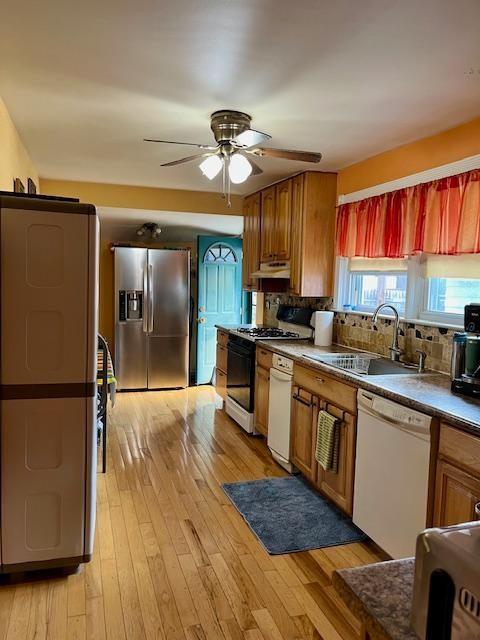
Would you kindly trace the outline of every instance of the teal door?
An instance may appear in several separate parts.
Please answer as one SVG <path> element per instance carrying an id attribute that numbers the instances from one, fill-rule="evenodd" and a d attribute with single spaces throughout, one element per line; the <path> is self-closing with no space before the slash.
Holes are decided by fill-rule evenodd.
<path id="1" fill-rule="evenodd" d="M 216 324 L 233 325 L 242 323 L 242 240 L 238 238 L 199 236 L 198 241 L 198 303 L 197 364 L 197 384 L 205 384 L 210 382 L 215 364 L 216 356 Z"/>

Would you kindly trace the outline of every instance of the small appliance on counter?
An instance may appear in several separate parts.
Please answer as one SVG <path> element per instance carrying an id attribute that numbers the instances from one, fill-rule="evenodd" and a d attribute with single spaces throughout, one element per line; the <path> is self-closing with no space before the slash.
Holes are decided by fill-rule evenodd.
<path id="1" fill-rule="evenodd" d="M 428 529 L 418 536 L 416 549 L 414 590 L 412 608 L 412 625 L 420 640 L 480 640 L 480 522 L 472 522 L 445 528 Z"/>
<path id="2" fill-rule="evenodd" d="M 454 333 L 451 366 L 451 378 L 452 382 L 451 387 L 452 392 L 480 398 L 480 304 L 471 304 L 465 306 L 465 318 L 464 320 L 465 332 L 458 332 Z"/>
<path id="3" fill-rule="evenodd" d="M 225 411 L 233 419 L 248 433 L 254 433 L 255 354 L 256 349 L 255 342 L 259 340 L 292 340 L 310 339 L 313 333 L 310 324 L 312 313 L 310 309 L 292 307 L 285 305 L 280 305 L 276 316 L 280 327 L 242 327 L 229 333 L 229 339 L 227 347 L 228 354 L 227 379 L 227 398 L 225 404 Z"/>

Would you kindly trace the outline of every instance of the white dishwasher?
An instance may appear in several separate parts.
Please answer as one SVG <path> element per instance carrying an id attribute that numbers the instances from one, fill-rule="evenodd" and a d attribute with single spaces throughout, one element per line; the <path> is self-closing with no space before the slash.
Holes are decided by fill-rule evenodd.
<path id="1" fill-rule="evenodd" d="M 291 434 L 290 415 L 293 372 L 293 361 L 278 354 L 273 354 L 272 365 L 270 372 L 268 429 L 267 443 L 275 460 L 289 472 L 293 473 L 293 466 L 290 461 L 290 448 Z"/>
<path id="2" fill-rule="evenodd" d="M 358 411 L 353 522 L 393 558 L 397 559 L 415 555 L 416 538 L 426 525 L 430 454 L 430 427 L 432 419 L 428 416 L 363 390 L 358 390 Z"/>

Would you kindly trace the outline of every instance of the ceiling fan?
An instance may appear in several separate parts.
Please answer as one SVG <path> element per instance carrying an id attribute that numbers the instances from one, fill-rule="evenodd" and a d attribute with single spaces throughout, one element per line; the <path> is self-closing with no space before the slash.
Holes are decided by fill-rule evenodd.
<path id="1" fill-rule="evenodd" d="M 196 160 L 203 159 L 198 167 L 206 177 L 212 180 L 223 170 L 223 194 L 228 200 L 230 207 L 230 183 L 239 184 L 244 182 L 251 174 L 256 175 L 263 173 L 262 168 L 252 159 L 264 157 L 281 158 L 289 160 L 317 163 L 321 160 L 322 155 L 318 153 L 303 151 L 268 148 L 258 146 L 271 139 L 270 135 L 251 128 L 251 116 L 242 112 L 230 110 L 218 110 L 211 115 L 211 128 L 217 143 L 216 146 L 184 142 L 153 139 L 143 139 L 147 142 L 169 144 L 178 144 L 196 147 L 204 151 L 200 153 L 162 164 L 161 166 L 174 166 Z"/>

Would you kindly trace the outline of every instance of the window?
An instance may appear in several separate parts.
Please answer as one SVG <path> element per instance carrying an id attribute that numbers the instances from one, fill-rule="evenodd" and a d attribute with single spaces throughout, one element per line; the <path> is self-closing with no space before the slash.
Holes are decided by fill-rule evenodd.
<path id="1" fill-rule="evenodd" d="M 435 313 L 442 313 L 463 314 L 465 305 L 475 301 L 480 301 L 480 279 L 442 278 L 429 278 L 428 283 L 426 312 Z"/>
<path id="2" fill-rule="evenodd" d="M 405 273 L 377 273 L 355 272 L 350 274 L 351 280 L 350 284 L 351 288 L 353 305 L 355 309 L 363 311 L 374 311 L 380 304 L 385 303 L 393 304 L 399 312 L 404 313 L 406 300 L 407 277 Z"/>
<path id="3" fill-rule="evenodd" d="M 204 262 L 209 263 L 221 262 L 226 263 L 233 263 L 237 262 L 236 256 L 232 248 L 225 244 L 219 244 L 212 245 L 206 250 L 204 258 Z"/>
<path id="4" fill-rule="evenodd" d="M 335 306 L 340 310 L 345 308 L 367 313 L 372 312 L 382 303 L 389 303 L 396 307 L 401 316 L 414 320 L 422 320 L 445 325 L 463 326 L 464 305 L 474 302 L 480 302 L 480 256 L 476 255 L 448 256 L 420 255 L 403 260 L 391 259 L 337 258 L 337 266 Z"/>

